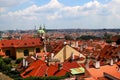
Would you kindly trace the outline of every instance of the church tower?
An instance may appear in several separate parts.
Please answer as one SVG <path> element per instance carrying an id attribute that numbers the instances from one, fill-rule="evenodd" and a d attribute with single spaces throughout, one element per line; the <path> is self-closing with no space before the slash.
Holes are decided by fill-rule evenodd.
<path id="1" fill-rule="evenodd" d="M 39 30 L 37 30 L 38 37 L 43 41 L 44 45 L 44 56 L 46 59 L 46 52 L 47 54 L 46 45 L 46 32 L 45 25 L 40 26 L 42 25 L 40 25 Z"/>

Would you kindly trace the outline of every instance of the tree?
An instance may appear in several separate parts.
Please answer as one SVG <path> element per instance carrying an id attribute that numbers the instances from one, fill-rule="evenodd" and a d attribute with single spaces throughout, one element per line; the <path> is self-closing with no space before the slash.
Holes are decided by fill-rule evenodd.
<path id="1" fill-rule="evenodd" d="M 73 39 L 70 35 L 66 35 L 64 38 L 67 40 L 73 40 Z"/>
<path id="2" fill-rule="evenodd" d="M 120 42 L 120 40 L 119 38 L 116 42 L 116 44 L 118 44 L 119 46 Z"/>
<path id="3" fill-rule="evenodd" d="M 84 35 L 82 36 L 77 38 L 77 40 L 84 40 L 97 39 L 101 39 L 99 37 L 88 35 Z"/>
<path id="4" fill-rule="evenodd" d="M 6 64 L 10 64 L 12 59 L 10 58 L 4 58 L 3 60 Z"/>
<path id="5" fill-rule="evenodd" d="M 18 64 L 24 59 L 22 58 L 18 58 L 15 63 Z"/>
<path id="6" fill-rule="evenodd" d="M 108 39 L 107 41 L 106 39 L 106 43 L 112 43 L 112 40 Z"/>

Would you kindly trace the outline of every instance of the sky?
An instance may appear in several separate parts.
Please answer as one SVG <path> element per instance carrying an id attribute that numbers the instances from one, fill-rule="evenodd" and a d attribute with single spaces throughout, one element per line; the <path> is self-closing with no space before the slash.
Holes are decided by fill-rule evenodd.
<path id="1" fill-rule="evenodd" d="M 45 25 L 47 29 L 88 29 L 105 29 L 103 28 L 110 29 L 120 29 L 120 0 L 0 0 L 0 30 L 28 30 L 35 29 L 36 26 L 37 30 L 40 26 L 41 25 Z"/>

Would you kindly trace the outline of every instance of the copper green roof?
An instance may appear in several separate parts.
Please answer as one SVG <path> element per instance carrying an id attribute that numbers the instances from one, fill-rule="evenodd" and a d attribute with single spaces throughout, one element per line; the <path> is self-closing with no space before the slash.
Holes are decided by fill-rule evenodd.
<path id="1" fill-rule="evenodd" d="M 82 67 L 78 67 L 80 68 L 74 68 L 70 69 L 72 74 L 78 74 L 85 73 L 85 69 Z"/>
<path id="2" fill-rule="evenodd" d="M 38 30 L 37 32 L 38 34 L 45 33 L 45 31 L 43 30 Z"/>

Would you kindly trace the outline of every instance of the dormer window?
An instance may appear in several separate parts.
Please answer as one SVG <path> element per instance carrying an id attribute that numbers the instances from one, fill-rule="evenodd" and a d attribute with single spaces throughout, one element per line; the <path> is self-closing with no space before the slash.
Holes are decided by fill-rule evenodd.
<path id="1" fill-rule="evenodd" d="M 14 45 L 12 42 L 11 45 Z"/>
<path id="2" fill-rule="evenodd" d="M 27 45 L 27 43 L 24 43 L 24 45 Z"/>
<path id="3" fill-rule="evenodd" d="M 33 41 L 32 44 L 35 44 Z"/>
<path id="4" fill-rule="evenodd" d="M 2 45 L 3 46 L 4 46 L 3 42 Z"/>

